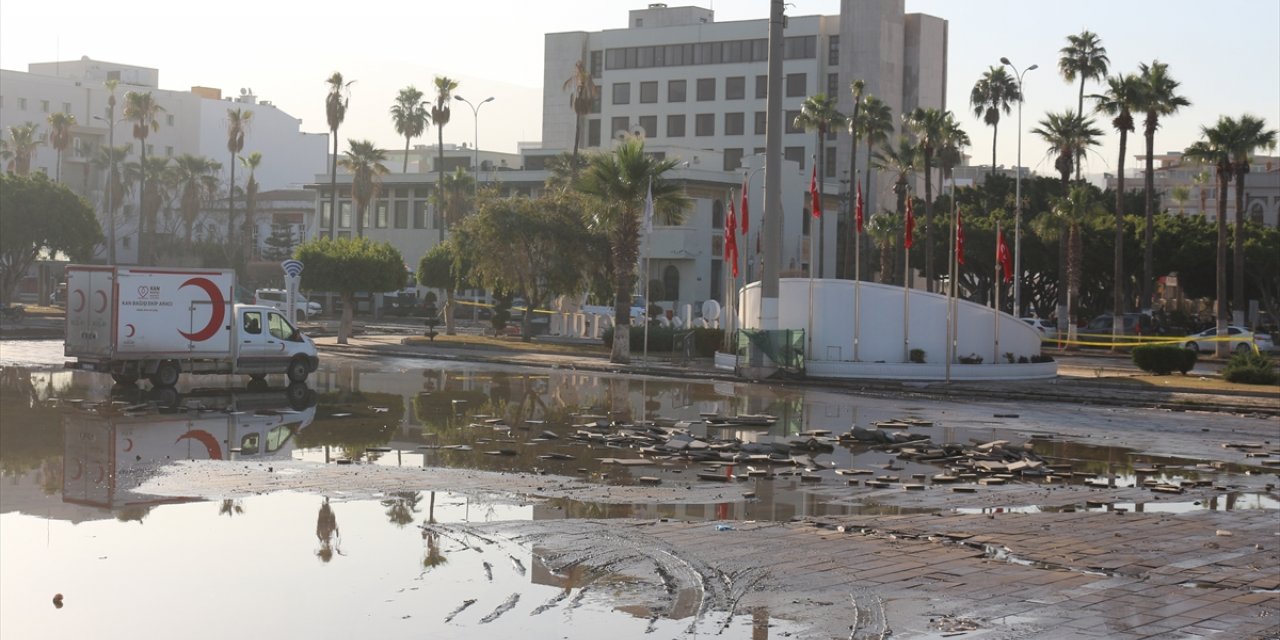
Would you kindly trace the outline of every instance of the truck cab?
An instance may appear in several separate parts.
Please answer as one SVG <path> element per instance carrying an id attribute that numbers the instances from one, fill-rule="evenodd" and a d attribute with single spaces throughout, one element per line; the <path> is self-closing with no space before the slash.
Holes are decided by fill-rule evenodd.
<path id="1" fill-rule="evenodd" d="M 283 312 L 273 307 L 253 305 L 235 305 L 237 328 L 233 333 L 235 337 L 235 369 L 258 380 L 268 374 L 284 371 L 291 381 L 300 382 L 318 367 L 314 344 L 286 318 Z"/>

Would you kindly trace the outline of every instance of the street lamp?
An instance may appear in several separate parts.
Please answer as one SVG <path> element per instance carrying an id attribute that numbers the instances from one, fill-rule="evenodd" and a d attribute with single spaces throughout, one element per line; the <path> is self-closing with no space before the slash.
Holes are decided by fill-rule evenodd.
<path id="1" fill-rule="evenodd" d="M 109 130 L 109 150 L 108 154 L 109 174 L 107 189 L 107 208 L 109 235 L 108 260 L 111 265 L 116 265 L 116 228 L 114 212 L 115 161 L 114 154 L 114 127 L 117 121 L 112 113 L 112 119 L 109 120 L 100 116 L 91 116 L 96 120 L 107 123 Z"/>
<path id="2" fill-rule="evenodd" d="M 1001 57 L 1000 62 L 1013 70 L 1018 83 L 1018 126 L 1017 165 L 1015 169 L 1015 193 L 1016 207 L 1015 230 L 1014 265 L 1015 274 L 1013 311 L 1015 316 L 1020 315 L 1021 299 L 1020 295 L 1022 276 L 1020 261 L 1021 231 L 1022 203 L 1020 189 L 1022 168 L 1021 163 L 1021 149 L 1022 131 L 1021 122 L 1022 104 L 1025 98 L 1023 90 L 1023 76 L 1028 72 L 1038 68 L 1038 64 L 1032 64 L 1020 73 L 1007 57 Z"/>
<path id="3" fill-rule="evenodd" d="M 473 110 L 473 160 L 474 170 L 476 174 L 475 189 L 478 194 L 478 177 L 479 173 L 478 154 L 478 110 L 485 104 L 494 100 L 495 98 L 491 96 L 482 101 L 478 104 L 473 104 L 460 95 L 454 95 L 455 100 L 460 101 L 468 105 Z"/>

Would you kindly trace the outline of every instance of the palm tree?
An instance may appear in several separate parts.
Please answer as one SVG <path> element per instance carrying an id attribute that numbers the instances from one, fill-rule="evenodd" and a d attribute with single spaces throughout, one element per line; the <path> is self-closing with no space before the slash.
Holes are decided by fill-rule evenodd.
<path id="1" fill-rule="evenodd" d="M 879 249 L 880 257 L 880 266 L 879 283 L 888 284 L 894 281 L 894 271 L 896 263 L 894 249 L 903 229 L 900 216 L 893 215 L 885 209 L 871 217 L 867 226 L 868 233 Z"/>
<path id="2" fill-rule="evenodd" d="M 1086 80 L 1106 78 L 1109 62 L 1106 50 L 1097 34 L 1086 30 L 1077 35 L 1068 35 L 1068 45 L 1060 49 L 1059 70 L 1065 80 L 1070 83 L 1079 77 L 1080 85 L 1077 113 L 1083 113 L 1084 88 Z M 1080 176 L 1080 157 L 1075 158 L 1077 181 Z"/>
<path id="3" fill-rule="evenodd" d="M 117 264 L 116 255 L 117 236 L 115 211 L 122 203 L 120 198 L 123 191 L 112 188 L 109 192 L 114 197 L 108 198 L 107 209 L 109 209 L 108 264 L 113 265 Z M 106 113 L 107 117 L 106 122 L 110 128 L 108 134 L 108 144 L 114 144 L 115 110 L 117 104 L 116 91 L 118 84 L 118 79 L 108 79 L 103 83 L 108 92 L 107 107 Z M 118 168 L 118 164 L 114 161 L 113 154 L 109 153 L 106 159 L 107 163 L 108 177 L 107 181 L 109 185 L 117 184 L 122 181 Z"/>
<path id="4" fill-rule="evenodd" d="M 925 108 L 918 107 L 903 116 L 903 123 L 916 137 L 925 176 L 925 262 L 926 290 L 932 292 L 934 279 L 933 250 L 933 192 L 932 172 L 935 157 L 944 143 L 944 138 L 947 134 L 950 120 L 954 119 L 951 111 L 941 111 L 933 107 Z"/>
<path id="5" fill-rule="evenodd" d="M 825 141 L 828 131 L 841 126 L 846 122 L 846 117 L 836 109 L 836 100 L 822 93 L 818 93 L 805 99 L 801 106 L 800 112 L 794 119 L 794 126 L 803 128 L 807 131 L 817 131 L 815 150 L 819 188 L 818 189 L 819 197 L 823 198 L 825 177 Z M 819 250 L 817 276 L 823 277 L 825 239 L 823 235 L 823 219 L 819 219 L 817 233 Z"/>
<path id="6" fill-rule="evenodd" d="M 1207 206 L 1207 193 L 1205 187 L 1211 180 L 1209 172 L 1203 170 L 1196 173 L 1192 179 L 1197 188 L 1197 193 L 1199 200 L 1199 214 L 1205 217 Z"/>
<path id="7" fill-rule="evenodd" d="M 168 168 L 168 178 L 179 193 L 179 207 L 186 227 L 185 244 L 189 247 L 192 242 L 194 224 L 202 206 L 215 196 L 219 185 L 217 175 L 221 168 L 221 164 L 206 157 L 189 154 L 183 154 L 174 159 L 174 164 Z"/>
<path id="8" fill-rule="evenodd" d="M 158 115 L 166 110 L 156 102 L 151 92 L 141 92 L 131 91 L 126 93 L 123 117 L 133 124 L 133 137 L 140 142 L 140 167 L 148 168 L 146 140 L 150 133 L 159 129 Z M 154 262 L 156 253 L 154 243 L 156 221 L 151 213 L 158 211 L 158 205 L 154 208 L 148 206 L 146 199 L 149 193 L 146 187 L 146 179 L 150 171 L 144 170 L 139 172 L 139 191 L 140 228 L 138 254 L 140 262 L 146 261 Z"/>
<path id="9" fill-rule="evenodd" d="M 576 173 L 576 160 L 578 155 L 582 124 L 585 118 L 591 111 L 599 95 L 600 89 L 595 83 L 585 64 L 580 60 L 575 63 L 574 73 L 565 81 L 562 89 L 571 90 L 570 105 L 575 114 L 575 135 L 572 155 L 575 161 L 571 166 Z"/>
<path id="10" fill-rule="evenodd" d="M 336 199 L 337 194 L 336 177 L 338 158 L 338 141 L 337 130 L 344 120 L 349 103 L 349 87 L 355 80 L 345 82 L 341 72 L 334 71 L 326 81 L 329 87 L 325 102 L 327 122 L 331 133 L 333 149 L 331 160 L 330 208 L 328 233 L 331 238 L 335 236 L 336 224 L 338 215 Z"/>
<path id="11" fill-rule="evenodd" d="M 890 106 L 875 95 L 866 95 L 860 109 L 856 126 L 864 142 L 868 160 L 868 170 L 864 178 L 864 211 L 870 212 L 875 207 L 875 195 L 871 187 L 871 176 L 873 165 L 873 148 L 886 143 L 894 129 L 894 121 Z"/>
<path id="12" fill-rule="evenodd" d="M 253 111 L 246 111 L 238 107 L 234 109 L 227 109 L 227 127 L 228 131 L 227 148 L 231 155 L 230 167 L 229 200 L 227 236 L 228 244 L 234 245 L 235 190 L 236 192 L 235 169 L 239 154 L 243 149 L 247 132 L 253 115 Z"/>
<path id="13" fill-rule="evenodd" d="M 853 107 L 852 114 L 847 118 L 846 123 L 851 137 L 850 156 L 850 174 L 853 186 L 858 183 L 858 146 L 861 135 L 861 109 L 865 84 L 863 80 L 859 79 L 849 84 L 853 99 Z M 844 253 L 844 260 L 843 269 L 845 277 L 852 278 L 855 271 L 851 263 L 854 257 L 855 252 L 847 249 Z M 849 219 L 851 225 L 856 224 L 854 211 L 856 206 L 855 198 L 851 195 L 849 199 L 850 207 Z M 851 191 L 855 188 L 851 186 Z"/>
<path id="14" fill-rule="evenodd" d="M 437 198 L 438 202 L 443 202 L 444 198 L 443 191 L 444 173 L 443 129 L 449 122 L 451 118 L 451 109 L 450 104 L 453 93 L 459 86 L 458 81 L 442 76 L 436 76 L 433 81 L 436 89 L 435 102 L 431 109 L 431 119 L 437 128 L 438 135 L 436 168 L 438 173 Z M 443 243 L 445 230 L 442 226 L 440 230 L 440 239 Z"/>
<path id="15" fill-rule="evenodd" d="M 1265 119 L 1246 114 L 1236 120 L 1227 117 L 1227 122 L 1232 122 L 1230 151 L 1232 155 L 1232 168 L 1235 179 L 1235 211 L 1233 249 L 1233 313 L 1235 324 L 1244 325 L 1243 315 L 1246 308 L 1244 293 L 1244 219 L 1245 215 L 1244 188 L 1245 177 L 1250 171 L 1250 157 L 1256 149 L 1273 149 L 1276 145 L 1276 130 L 1267 130 Z"/>
<path id="16" fill-rule="evenodd" d="M 31 122 L 27 122 L 21 125 L 13 125 L 9 127 L 9 145 L 12 156 L 10 171 L 18 175 L 27 175 L 30 170 L 31 161 L 37 147 L 43 143 L 43 138 L 38 133 L 38 124 Z"/>
<path id="17" fill-rule="evenodd" d="M 476 194 L 475 178 L 462 167 L 456 167 L 453 172 L 445 175 L 440 187 L 436 193 L 436 210 L 440 215 L 441 229 L 451 229 L 472 208 Z M 446 304 L 444 308 L 445 328 L 446 335 L 455 335 L 456 300 L 456 287 L 446 288 Z"/>
<path id="18" fill-rule="evenodd" d="M 70 146 L 72 139 L 71 130 L 76 124 L 75 116 L 64 112 L 54 112 L 47 117 L 50 127 L 49 144 L 57 151 L 57 164 L 55 172 L 55 180 L 60 182 L 63 152 Z"/>
<path id="19" fill-rule="evenodd" d="M 1090 96 L 1097 101 L 1096 111 L 1112 116 L 1112 125 L 1120 134 L 1117 168 L 1117 184 L 1115 210 L 1113 282 L 1113 335 L 1121 335 L 1123 331 L 1123 315 L 1126 311 L 1124 288 L 1125 273 L 1123 263 L 1124 228 L 1125 164 L 1127 156 L 1127 136 L 1134 128 L 1133 111 L 1141 104 L 1143 87 L 1140 78 L 1131 73 L 1107 77 L 1107 93 Z"/>
<path id="20" fill-rule="evenodd" d="M 125 175 L 119 168 L 127 159 L 130 152 L 130 145 L 121 145 L 114 147 L 105 145 L 98 147 L 93 161 L 94 166 L 107 172 L 107 194 L 105 206 L 108 223 L 111 233 L 110 237 L 114 239 L 117 220 L 117 211 L 122 207 L 131 183 L 125 180 Z M 114 246 L 109 252 L 111 259 L 110 264 L 114 264 Z"/>
<path id="21" fill-rule="evenodd" d="M 1179 216 L 1185 216 L 1185 205 L 1190 200 L 1191 190 L 1190 186 L 1184 184 L 1174 186 L 1171 191 L 1170 197 L 1178 206 L 1179 212 Z"/>
<path id="22" fill-rule="evenodd" d="M 642 214 L 648 194 L 651 190 L 655 214 L 668 224 L 679 224 L 690 201 L 681 186 L 663 177 L 678 164 L 676 159 L 657 159 L 645 153 L 643 139 L 629 136 L 618 144 L 611 153 L 593 154 L 577 188 L 584 194 L 595 199 L 597 208 L 592 221 L 609 235 L 614 267 L 615 331 L 610 362 L 629 363 L 630 308 L 638 257 Z"/>
<path id="23" fill-rule="evenodd" d="M 396 132 L 405 137 L 406 142 L 402 173 L 407 173 L 407 165 L 411 140 L 422 135 L 428 125 L 429 115 L 422 101 L 425 94 L 411 85 L 401 89 L 390 111 Z"/>
<path id="24" fill-rule="evenodd" d="M 1156 60 L 1149 65 L 1140 62 L 1140 75 L 1142 87 L 1139 111 L 1145 112 L 1144 131 L 1146 145 L 1145 192 L 1144 269 L 1140 304 L 1143 309 L 1151 307 L 1154 278 L 1153 232 L 1154 228 L 1154 137 L 1161 117 L 1174 114 L 1181 108 L 1192 104 L 1184 97 L 1176 93 L 1180 83 L 1172 79 L 1167 72 L 1167 65 Z"/>
<path id="25" fill-rule="evenodd" d="M 346 152 L 339 165 L 352 174 L 352 198 L 356 216 L 356 227 L 357 237 L 363 237 L 365 218 L 369 206 L 378 196 L 381 188 L 382 178 L 389 170 L 381 163 L 387 159 L 385 151 L 378 149 L 371 140 L 349 140 L 350 149 Z"/>
<path id="26" fill-rule="evenodd" d="M 1058 220 L 1063 233 L 1060 237 L 1066 249 L 1066 276 L 1059 285 L 1066 293 L 1066 307 L 1068 311 L 1069 326 L 1076 327 L 1076 316 L 1079 299 L 1082 254 L 1081 227 L 1090 220 L 1104 214 L 1105 210 L 1095 202 L 1093 189 L 1088 184 L 1079 183 L 1072 187 L 1067 196 L 1058 200 L 1053 209 L 1053 214 Z"/>
<path id="27" fill-rule="evenodd" d="M 125 180 L 136 183 L 139 196 L 139 228 L 140 238 L 138 250 L 139 261 L 143 260 L 143 247 L 141 241 L 143 221 L 150 221 L 150 234 L 155 235 L 159 213 L 168 196 L 165 180 L 169 159 L 165 157 L 151 157 L 143 161 L 127 163 L 124 167 Z M 154 263 L 158 254 L 158 243 L 153 242 L 150 246 L 149 260 Z"/>
<path id="28" fill-rule="evenodd" d="M 256 248 L 253 231 L 255 227 L 256 199 L 259 188 L 255 175 L 256 170 L 261 164 L 262 156 L 260 152 L 255 151 L 240 158 L 241 165 L 249 171 L 245 189 L 246 197 L 245 217 L 242 227 L 245 246 L 245 251 L 244 255 L 246 260 L 253 260 Z"/>
<path id="29" fill-rule="evenodd" d="M 1197 141 L 1185 150 L 1184 154 L 1186 158 L 1215 167 L 1218 186 L 1217 210 L 1216 281 L 1216 326 L 1219 337 L 1226 335 L 1228 322 L 1227 309 L 1227 252 L 1226 195 L 1232 171 L 1232 144 L 1231 136 L 1234 123 L 1228 117 L 1222 117 L 1213 128 L 1201 126 L 1202 139 Z M 1226 356 L 1230 342 L 1221 341 L 1216 343 L 1218 356 Z"/>
<path id="30" fill-rule="evenodd" d="M 973 87 L 970 97 L 970 104 L 973 108 L 975 116 L 981 116 L 985 124 L 993 126 L 992 159 L 991 173 L 994 174 L 996 166 L 996 142 L 1001 110 L 1007 115 L 1011 112 L 1011 104 L 1021 101 L 1022 97 L 1015 79 L 1006 72 L 1003 66 L 992 66 L 982 76 Z"/>
<path id="31" fill-rule="evenodd" d="M 885 143 L 872 156 L 875 168 L 893 172 L 896 176 L 893 190 L 896 195 L 896 212 L 901 218 L 905 213 L 905 199 L 907 195 L 908 177 L 916 169 L 916 163 L 919 153 L 917 148 L 907 136 L 899 136 L 896 146 Z"/>

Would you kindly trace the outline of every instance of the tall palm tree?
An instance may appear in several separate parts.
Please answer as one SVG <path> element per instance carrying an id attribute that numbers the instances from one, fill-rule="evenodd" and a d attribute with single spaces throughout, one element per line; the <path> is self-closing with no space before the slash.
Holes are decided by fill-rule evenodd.
<path id="1" fill-rule="evenodd" d="M 905 136 L 899 136 L 896 146 L 886 142 L 871 157 L 876 168 L 894 173 L 896 177 L 893 190 L 896 195 L 896 213 L 901 217 L 905 215 L 905 200 L 907 196 L 908 178 L 914 172 L 919 153 L 918 149 L 911 139 Z"/>
<path id="2" fill-rule="evenodd" d="M 1109 61 L 1106 50 L 1097 34 L 1084 29 L 1080 34 L 1067 36 L 1068 45 L 1060 49 L 1059 70 L 1064 79 L 1069 83 L 1080 77 L 1080 86 L 1076 113 L 1083 113 L 1084 89 L 1087 80 L 1096 80 L 1106 77 Z M 1080 178 L 1081 157 L 1075 159 L 1076 179 Z"/>
<path id="3" fill-rule="evenodd" d="M 1007 116 L 1011 111 L 1011 104 L 1021 101 L 1022 97 L 1016 80 L 1006 72 L 1003 66 L 991 66 L 975 84 L 971 92 L 970 101 L 975 116 L 981 116 L 985 124 L 993 126 L 992 159 L 991 173 L 994 174 L 996 166 L 996 143 L 1001 110 Z"/>
<path id="4" fill-rule="evenodd" d="M 1105 210 L 1096 202 L 1092 188 L 1088 184 L 1076 183 L 1065 197 L 1058 199 L 1053 208 L 1053 215 L 1058 218 L 1063 233 L 1060 237 L 1065 245 L 1066 251 L 1066 265 L 1065 276 L 1060 283 L 1060 289 L 1065 289 L 1069 322 L 1069 326 L 1076 326 L 1076 318 L 1080 287 L 1082 254 L 1081 228 L 1092 219 L 1104 214 Z"/>
<path id="5" fill-rule="evenodd" d="M 143 221 L 150 221 L 149 233 L 154 237 L 158 234 L 156 229 L 160 212 L 169 196 L 166 178 L 169 157 L 150 157 L 145 160 L 124 164 L 125 179 L 132 183 L 136 183 L 139 203 L 138 212 L 140 239 L 138 249 L 138 258 L 140 262 L 144 260 L 143 248 L 141 240 Z M 152 242 L 145 258 L 154 264 L 158 255 L 158 243 Z"/>
<path id="6" fill-rule="evenodd" d="M 227 110 L 227 127 L 228 131 L 227 148 L 231 155 L 230 166 L 229 201 L 227 235 L 227 243 L 234 245 L 235 190 L 236 192 L 235 169 L 238 162 L 238 155 L 243 149 L 247 132 L 254 112 L 236 108 Z"/>
<path id="7" fill-rule="evenodd" d="M 926 290 L 932 293 L 934 279 L 933 250 L 933 189 L 932 172 L 936 156 L 943 144 L 948 130 L 948 122 L 952 117 L 951 111 L 941 111 L 933 107 L 926 108 L 918 107 L 903 116 L 903 125 L 916 136 L 919 154 L 925 177 L 925 262 Z"/>
<path id="8" fill-rule="evenodd" d="M 395 102 L 390 109 L 394 127 L 397 133 L 405 137 L 406 142 L 402 173 L 407 173 L 407 165 L 411 140 L 422 135 L 428 125 L 429 115 L 423 103 L 424 94 L 414 86 L 410 85 L 400 90 Z"/>
<path id="9" fill-rule="evenodd" d="M 1226 194 L 1232 172 L 1232 131 L 1234 123 L 1228 117 L 1221 117 L 1214 127 L 1201 126 L 1201 138 L 1185 150 L 1184 155 L 1188 159 L 1215 167 L 1218 187 L 1217 210 L 1216 277 L 1216 327 L 1218 336 L 1226 335 L 1228 322 L 1227 289 L 1227 251 Z M 1224 356 L 1228 353 L 1229 341 L 1216 342 L 1218 356 Z"/>
<path id="10" fill-rule="evenodd" d="M 131 149 L 129 145 L 120 145 L 113 147 L 106 145 L 97 147 L 96 154 L 92 161 L 94 166 L 107 172 L 106 188 L 107 194 L 104 205 L 112 238 L 117 222 L 117 213 L 122 207 L 131 183 L 125 179 L 124 172 L 118 168 L 127 161 Z M 108 253 L 114 258 L 114 249 Z"/>
<path id="11" fill-rule="evenodd" d="M 841 127 L 846 121 L 846 117 L 836 109 L 836 99 L 820 92 L 806 98 L 802 104 L 800 112 L 794 119 L 794 126 L 810 131 L 816 131 L 815 152 L 819 187 L 818 189 L 819 197 L 823 198 L 825 178 L 825 142 L 827 133 L 837 127 Z M 818 277 L 823 277 L 825 240 L 823 236 L 824 220 L 820 218 L 818 222 L 818 229 L 815 234 L 818 238 L 819 253 L 816 264 Z"/>
<path id="12" fill-rule="evenodd" d="M 57 163 L 55 171 L 55 180 L 60 182 L 63 152 L 70 146 L 72 139 L 71 130 L 76 124 L 75 116 L 64 112 L 54 112 L 47 117 L 50 127 L 49 144 L 57 151 Z"/>
<path id="13" fill-rule="evenodd" d="M 1112 117 L 1112 125 L 1120 134 L 1117 168 L 1117 186 L 1115 201 L 1113 284 L 1113 335 L 1121 335 L 1123 331 L 1123 314 L 1127 311 L 1125 302 L 1124 287 L 1125 273 L 1123 264 L 1124 230 L 1125 163 L 1127 156 L 1127 136 L 1135 127 L 1133 112 L 1141 105 L 1143 88 L 1140 78 L 1133 74 L 1121 74 L 1106 78 L 1107 88 L 1106 93 L 1090 96 L 1097 101 L 1096 111 Z"/>
<path id="14" fill-rule="evenodd" d="M 335 236 L 338 214 L 336 198 L 337 194 L 336 174 L 338 160 L 338 129 L 344 121 L 350 98 L 349 86 L 356 81 L 344 81 L 343 75 L 335 70 L 326 81 L 329 87 L 325 102 L 327 122 L 331 133 L 332 143 L 329 227 L 328 232 L 330 239 Z"/>
<path id="15" fill-rule="evenodd" d="M 642 212 L 651 189 L 655 214 L 664 223 L 679 224 L 690 201 L 680 185 L 663 177 L 677 165 L 677 159 L 657 159 L 645 153 L 643 138 L 629 136 L 618 144 L 611 153 L 593 154 L 577 186 L 580 191 L 595 200 L 596 209 L 592 222 L 609 235 L 614 267 L 615 331 L 610 362 L 629 363 L 630 309 L 638 259 Z"/>
<path id="16" fill-rule="evenodd" d="M 439 215 L 441 229 L 452 229 L 473 206 L 476 194 L 474 176 L 459 166 L 451 173 L 445 175 L 441 187 L 437 190 L 435 208 Z M 456 298 L 456 287 L 446 288 L 446 304 L 443 310 L 446 335 L 456 335 L 455 319 L 457 307 Z"/>
<path id="17" fill-rule="evenodd" d="M 108 176 L 107 182 L 111 191 L 107 192 L 115 197 L 109 197 L 106 207 L 108 210 L 108 264 L 113 265 L 117 264 L 116 255 L 117 235 L 115 210 L 121 206 L 122 190 L 117 190 L 109 186 L 122 181 L 118 165 L 110 152 L 106 157 Z M 108 79 L 103 83 L 108 93 L 106 114 L 107 118 L 106 122 L 110 128 L 108 132 L 108 144 L 114 144 L 115 110 L 117 104 L 116 91 L 119 81 L 115 79 Z"/>
<path id="18" fill-rule="evenodd" d="M 140 142 L 140 166 L 145 170 L 139 171 L 139 190 L 140 230 L 138 251 L 139 261 L 154 263 L 156 255 L 154 240 L 156 221 L 153 214 L 158 212 L 158 202 L 156 207 L 150 207 L 146 199 L 149 193 L 146 187 L 146 180 L 149 175 L 147 157 L 147 138 L 151 132 L 159 131 L 159 115 L 166 110 L 156 102 L 151 92 L 141 92 L 131 91 L 125 94 L 123 117 L 133 124 L 133 137 Z"/>
<path id="19" fill-rule="evenodd" d="M 1192 181 L 1197 187 L 1197 193 L 1199 200 L 1199 214 L 1204 217 L 1207 213 L 1207 192 L 1205 186 L 1211 183 L 1211 178 L 1209 172 L 1204 170 L 1198 172 L 1193 176 Z"/>
<path id="20" fill-rule="evenodd" d="M 13 125 L 9 127 L 9 145 L 12 158 L 9 170 L 18 175 L 27 175 L 30 170 L 31 161 L 36 149 L 44 141 L 38 132 L 38 124 L 30 122 L 19 125 Z"/>
<path id="21" fill-rule="evenodd" d="M 218 175 L 221 169 L 221 164 L 206 157 L 184 154 L 174 158 L 174 164 L 168 168 L 168 178 L 178 191 L 180 211 L 186 227 L 185 238 L 185 246 L 191 246 L 195 221 L 203 205 L 215 197 L 219 186 Z"/>
<path id="22" fill-rule="evenodd" d="M 1189 185 L 1182 184 L 1174 186 L 1170 193 L 1171 200 L 1177 204 L 1179 216 L 1185 216 L 1185 205 L 1190 199 L 1191 193 L 1191 189 Z"/>
<path id="23" fill-rule="evenodd" d="M 1265 119 L 1246 114 L 1238 120 L 1226 119 L 1231 125 L 1230 149 L 1232 156 L 1232 171 L 1235 178 L 1235 211 L 1233 249 L 1233 317 L 1236 324 L 1243 325 L 1246 306 L 1244 294 L 1244 219 L 1245 215 L 1244 188 L 1245 177 L 1250 171 L 1251 155 L 1258 149 L 1273 149 L 1276 145 L 1277 130 L 1267 130 Z"/>
<path id="24" fill-rule="evenodd" d="M 850 177 L 854 186 L 858 183 L 858 146 L 861 136 L 861 110 L 865 84 L 863 80 L 859 79 L 849 84 L 853 99 L 853 109 L 846 122 L 851 137 L 850 148 Z M 846 250 L 844 254 L 844 263 L 842 267 L 846 278 L 852 278 L 855 272 L 852 263 L 856 251 Z M 848 216 L 851 225 L 856 224 L 854 211 L 857 203 L 851 193 L 849 200 L 850 212 Z M 855 188 L 851 186 L 851 192 Z M 855 238 L 859 237 L 855 233 Z"/>
<path id="25" fill-rule="evenodd" d="M 867 226 L 868 234 L 878 247 L 880 256 L 880 264 L 879 283 L 888 284 L 895 281 L 895 266 L 897 262 L 894 255 L 894 250 L 903 230 L 903 225 L 900 217 L 892 214 L 885 209 L 871 217 Z"/>
<path id="26" fill-rule="evenodd" d="M 873 210 L 876 204 L 871 182 L 873 164 L 873 149 L 887 142 L 894 129 L 894 121 L 890 106 L 881 99 L 873 95 L 867 95 L 863 100 L 859 113 L 857 127 L 865 145 L 868 169 L 864 178 L 864 211 L 869 212 Z"/>
<path id="27" fill-rule="evenodd" d="M 571 90 L 570 105 L 575 114 L 575 134 L 572 155 L 575 162 L 570 166 L 576 171 L 582 124 L 587 115 L 590 114 L 596 100 L 599 96 L 600 90 L 583 61 L 579 59 L 575 64 L 574 72 L 563 84 L 562 89 Z"/>
<path id="28" fill-rule="evenodd" d="M 1149 65 L 1143 62 L 1139 64 L 1142 88 L 1140 105 L 1138 111 L 1145 112 L 1144 131 L 1146 145 L 1145 188 L 1144 266 L 1140 305 L 1145 309 L 1151 307 L 1154 281 L 1154 262 L 1153 245 L 1154 223 L 1154 138 L 1161 117 L 1175 114 L 1181 107 L 1190 106 L 1190 101 L 1176 92 L 1180 84 L 1168 74 L 1167 65 L 1156 60 Z"/>
<path id="29" fill-rule="evenodd" d="M 241 165 L 248 170 L 245 190 L 246 198 L 245 215 L 242 227 L 242 232 L 245 248 L 244 258 L 251 261 L 254 257 L 256 246 L 253 232 L 255 227 L 256 197 L 259 190 L 259 184 L 256 180 L 255 171 L 261 165 L 262 156 L 260 152 L 255 151 L 240 158 Z"/>
<path id="30" fill-rule="evenodd" d="M 350 149 L 346 152 L 339 165 L 352 174 L 352 198 L 356 216 L 356 227 L 357 237 L 363 237 L 365 217 L 370 205 L 378 196 L 381 188 L 382 177 L 389 172 L 382 162 L 386 160 L 386 153 L 369 140 L 349 140 Z"/>
<path id="31" fill-rule="evenodd" d="M 438 176 L 437 192 L 438 196 L 437 201 L 444 202 L 443 186 L 444 178 L 443 128 L 449 123 L 451 116 L 451 102 L 453 93 L 459 86 L 459 82 L 444 76 L 436 76 L 433 81 L 436 90 L 435 101 L 431 109 L 431 119 L 437 129 L 438 134 L 436 167 Z M 440 230 L 440 241 L 443 242 L 445 230 L 442 226 Z"/>

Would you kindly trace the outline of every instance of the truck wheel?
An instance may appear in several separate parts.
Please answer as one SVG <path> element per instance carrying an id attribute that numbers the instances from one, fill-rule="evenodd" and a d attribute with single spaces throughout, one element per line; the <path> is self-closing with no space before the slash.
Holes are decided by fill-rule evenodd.
<path id="1" fill-rule="evenodd" d="M 175 361 L 167 360 L 160 363 L 155 373 L 150 376 L 150 380 L 152 384 L 158 387 L 172 387 L 177 384 L 181 369 Z"/>
<path id="2" fill-rule="evenodd" d="M 294 359 L 290 362 L 286 371 L 286 375 L 290 381 L 295 383 L 304 382 L 308 376 L 309 372 L 307 363 L 304 359 L 299 357 Z"/>

